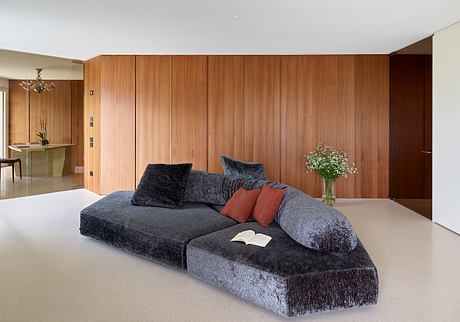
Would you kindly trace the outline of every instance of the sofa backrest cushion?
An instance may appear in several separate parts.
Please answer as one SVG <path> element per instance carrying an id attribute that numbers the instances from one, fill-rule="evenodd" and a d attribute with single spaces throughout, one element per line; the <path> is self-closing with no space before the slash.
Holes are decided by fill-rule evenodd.
<path id="1" fill-rule="evenodd" d="M 225 175 L 241 177 L 251 179 L 256 179 L 265 180 L 265 171 L 264 164 L 260 163 L 256 163 L 243 161 L 230 158 L 225 156 L 220 156 L 221 162 Z"/>
<path id="2" fill-rule="evenodd" d="M 351 251 L 357 246 L 357 238 L 350 223 L 344 215 L 335 209 L 328 206 L 298 190 L 281 183 L 262 180 L 228 176 L 200 171 L 191 170 L 185 193 L 184 201 L 204 203 L 223 206 L 239 188 L 252 189 L 260 189 L 266 183 L 276 189 L 285 189 L 285 195 L 275 219 L 284 231 L 294 240 L 306 247 L 326 253 L 347 252 Z"/>
<path id="3" fill-rule="evenodd" d="M 223 190 L 222 189 L 224 180 L 224 176 L 220 174 L 206 172 L 204 171 L 192 170 L 188 178 L 184 195 L 184 202 L 197 202 L 209 204 L 214 205 L 225 205 L 228 199 L 224 198 Z"/>

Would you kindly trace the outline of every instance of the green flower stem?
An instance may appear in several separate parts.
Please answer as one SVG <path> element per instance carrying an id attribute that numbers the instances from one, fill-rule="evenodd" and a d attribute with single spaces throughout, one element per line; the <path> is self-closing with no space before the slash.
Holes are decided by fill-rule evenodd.
<path id="1" fill-rule="evenodd" d="M 333 194 L 333 186 L 335 182 L 336 181 L 332 179 L 328 179 L 324 178 L 325 184 L 325 195 L 322 201 L 327 205 L 329 206 L 333 206 L 335 203 L 335 197 Z"/>

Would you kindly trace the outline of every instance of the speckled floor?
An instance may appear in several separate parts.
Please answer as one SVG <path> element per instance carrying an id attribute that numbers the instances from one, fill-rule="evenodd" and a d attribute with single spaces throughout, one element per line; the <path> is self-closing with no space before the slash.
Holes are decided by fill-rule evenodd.
<path id="1" fill-rule="evenodd" d="M 284 319 L 177 271 L 152 263 L 79 235 L 79 210 L 100 197 L 85 190 L 69 191 L 0 201 L 0 321 L 251 321 L 279 321 Z M 380 301 L 376 306 L 301 317 L 294 321 L 458 321 L 460 316 L 460 236 L 441 227 L 397 204 L 387 200 L 357 200 L 341 200 L 337 207 L 347 215 L 378 268 L 380 281 Z"/>

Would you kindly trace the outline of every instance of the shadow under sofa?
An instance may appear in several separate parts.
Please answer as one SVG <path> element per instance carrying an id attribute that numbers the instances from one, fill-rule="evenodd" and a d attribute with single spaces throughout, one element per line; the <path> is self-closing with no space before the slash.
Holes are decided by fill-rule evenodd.
<path id="1" fill-rule="evenodd" d="M 307 248 L 295 241 L 275 222 L 267 229 L 254 222 L 239 223 L 218 213 L 216 206 L 200 202 L 185 202 L 183 209 L 171 209 L 156 207 L 140 207 L 131 205 L 132 191 L 120 191 L 109 195 L 81 211 L 81 220 L 80 231 L 82 235 L 94 238 L 126 251 L 179 270 L 186 270 L 188 274 L 243 298 L 255 304 L 287 317 L 299 316 L 303 314 L 375 304 L 378 296 L 378 281 L 377 270 L 362 244 L 358 241 L 356 248 L 349 253 L 326 253 Z M 273 237 L 270 243 L 264 248 L 229 241 L 237 233 L 248 229 L 267 234 Z M 238 184 L 233 190 L 243 184 Z"/>

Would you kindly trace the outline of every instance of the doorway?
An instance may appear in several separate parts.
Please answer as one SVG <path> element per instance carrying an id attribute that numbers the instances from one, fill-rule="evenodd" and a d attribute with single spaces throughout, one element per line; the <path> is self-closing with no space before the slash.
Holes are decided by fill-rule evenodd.
<path id="1" fill-rule="evenodd" d="M 395 52 L 390 57 L 390 197 L 395 201 L 430 219 L 432 218 L 432 39 L 431 37 Z"/>

